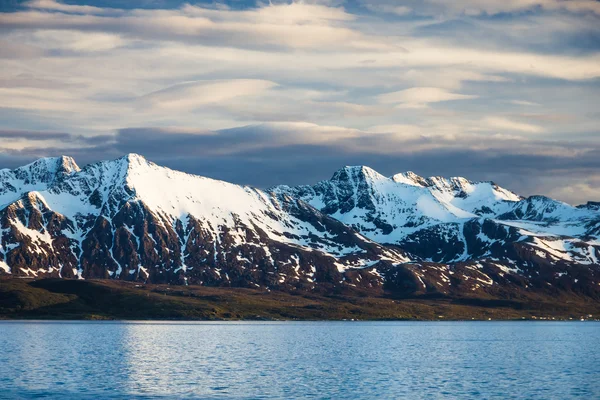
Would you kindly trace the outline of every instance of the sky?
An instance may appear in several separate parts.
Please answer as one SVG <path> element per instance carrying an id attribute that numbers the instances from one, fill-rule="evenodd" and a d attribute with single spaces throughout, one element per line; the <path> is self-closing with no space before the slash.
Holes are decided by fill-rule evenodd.
<path id="1" fill-rule="evenodd" d="M 44 156 L 71 155 L 81 165 L 134 152 L 162 165 L 187 172 L 265 188 L 277 184 L 311 184 L 327 178 L 344 165 L 368 165 L 386 176 L 411 170 L 422 176 L 463 176 L 472 180 L 491 180 L 522 195 L 542 194 L 574 204 L 600 199 L 600 0 L 363 0 L 263 1 L 92 0 L 86 1 L 0 0 L 0 168 L 13 168 Z"/>

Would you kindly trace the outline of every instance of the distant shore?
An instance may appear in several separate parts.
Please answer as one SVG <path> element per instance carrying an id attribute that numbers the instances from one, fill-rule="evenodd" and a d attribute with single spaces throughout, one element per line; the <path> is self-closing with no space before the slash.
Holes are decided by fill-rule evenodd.
<path id="1" fill-rule="evenodd" d="M 157 285 L 105 280 L 88 281 L 49 279 L 38 280 L 2 279 L 0 283 L 0 320 L 126 320 L 197 321 L 287 321 L 330 320 L 341 321 L 382 320 L 421 320 L 428 321 L 459 320 L 463 321 L 478 320 L 592 321 L 600 317 L 600 303 L 573 296 L 567 299 L 540 298 L 516 299 L 428 297 L 395 298 L 385 293 L 377 296 L 369 295 L 359 291 L 328 294 L 307 292 L 283 292 L 258 289 Z"/>

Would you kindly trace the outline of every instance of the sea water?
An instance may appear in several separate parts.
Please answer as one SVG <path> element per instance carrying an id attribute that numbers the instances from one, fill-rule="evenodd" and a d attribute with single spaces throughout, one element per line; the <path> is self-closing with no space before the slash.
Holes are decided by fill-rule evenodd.
<path id="1" fill-rule="evenodd" d="M 149 398 L 181 398 L 288 399 L 307 398 L 330 399 L 544 399 L 600 398 L 600 324 L 595 322 L 273 322 L 221 322 L 215 323 L 167 322 L 12 322 L 0 322 L 0 398 Z"/>

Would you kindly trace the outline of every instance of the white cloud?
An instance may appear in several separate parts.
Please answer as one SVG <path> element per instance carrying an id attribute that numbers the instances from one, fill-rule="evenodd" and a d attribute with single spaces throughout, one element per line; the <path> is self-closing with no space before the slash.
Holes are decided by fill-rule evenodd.
<path id="1" fill-rule="evenodd" d="M 367 128 L 368 132 L 376 134 L 390 134 L 394 136 L 394 138 L 402 140 L 416 140 L 420 138 L 424 137 L 424 129 L 420 126 L 416 125 L 404 124 L 394 124 L 390 125 L 378 125 Z"/>
<path id="2" fill-rule="evenodd" d="M 484 73 L 464 68 L 450 67 L 439 68 L 437 67 L 430 67 L 426 68 L 418 68 L 410 69 L 394 75 L 397 79 L 420 86 L 431 86 L 451 90 L 456 90 L 461 88 L 464 83 L 477 82 L 487 82 L 491 83 L 510 82 L 509 78 L 498 75 Z"/>
<path id="3" fill-rule="evenodd" d="M 323 70 L 359 68 L 366 71 L 388 68 L 430 69 L 429 78 L 438 79 L 435 70 L 460 69 L 464 77 L 456 76 L 455 79 L 480 81 L 499 73 L 523 74 L 572 80 L 589 79 L 600 76 L 600 59 L 599 55 L 577 56 L 551 55 L 509 50 L 477 49 L 446 43 L 442 40 L 426 40 L 387 33 L 393 24 L 380 21 L 371 23 L 367 29 L 361 30 L 365 25 L 356 23 L 360 17 L 349 13 L 339 7 L 300 3 L 269 5 L 249 10 L 211 9 L 188 5 L 179 10 L 121 10 L 119 15 L 97 15 L 96 7 L 89 13 L 80 15 L 60 12 L 62 8 L 79 7 L 53 2 L 43 1 L 56 6 L 57 12 L 48 13 L 34 10 L 0 14 L 0 23 L 5 30 L 49 32 L 56 30 L 72 30 L 78 35 L 82 32 L 94 32 L 144 41 L 151 44 L 181 42 L 187 47 L 199 45 L 212 47 L 213 51 L 229 51 L 237 47 L 237 58 L 247 62 L 259 63 L 263 67 L 268 63 L 293 69 L 295 64 L 315 70 Z M 264 49 L 263 53 L 243 54 L 250 49 Z M 269 50 L 294 49 L 296 53 Z M 50 39 L 46 46 L 56 45 Z M 101 47 L 109 47 L 105 40 Z M 249 55 L 257 59 L 250 61 Z M 202 56 L 211 56 L 203 52 Z"/>
<path id="4" fill-rule="evenodd" d="M 565 186 L 561 186 L 549 189 L 548 195 L 554 198 L 561 199 L 564 201 L 574 204 L 580 204 L 589 201 L 600 201 L 600 189 L 597 185 L 593 185 L 587 182 L 580 182 Z"/>
<path id="5" fill-rule="evenodd" d="M 96 52 L 112 50 L 122 46 L 126 43 L 120 35 L 116 34 L 96 32 L 79 32 L 67 30 L 45 30 L 32 33 L 31 40 L 39 46 L 48 49 L 58 49 L 84 53 Z"/>
<path id="6" fill-rule="evenodd" d="M 240 80 L 214 81 L 198 81 L 181 83 L 146 95 L 140 98 L 142 106 L 149 104 L 153 107 L 165 110 L 175 110 L 179 111 L 190 110 L 209 104 L 218 104 L 235 98 L 256 95 L 264 91 L 272 88 L 277 85 L 273 82 L 262 80 L 238 79 Z"/>
<path id="7" fill-rule="evenodd" d="M 546 194 L 547 196 L 567 202 L 571 204 L 584 204 L 588 201 L 600 201 L 600 175 L 592 173 L 585 173 L 575 176 L 571 175 L 567 176 L 562 176 L 556 171 L 551 171 L 550 175 L 541 177 L 538 182 L 537 190 Z"/>
<path id="8" fill-rule="evenodd" d="M 502 117 L 485 117 L 482 122 L 484 126 L 489 129 L 515 131 L 531 133 L 538 133 L 545 132 L 543 128 L 535 125 L 523 123 L 515 121 Z"/>
<path id="9" fill-rule="evenodd" d="M 475 149 L 508 148 L 519 142 L 526 151 L 555 153 L 560 146 L 539 146 L 526 138 L 532 133 L 560 134 L 559 125 L 546 118 L 569 115 L 568 126 L 564 121 L 560 129 L 577 132 L 597 131 L 599 116 L 594 116 L 593 105 L 600 101 L 593 79 L 600 77 L 600 55 L 596 49 L 573 51 L 554 45 L 552 32 L 579 34 L 594 31 L 589 16 L 576 25 L 579 17 L 559 9 L 541 19 L 512 23 L 499 19 L 478 19 L 474 27 L 493 27 L 495 38 L 473 38 L 419 29 L 428 25 L 475 21 L 464 14 L 458 22 L 441 17 L 416 20 L 387 18 L 385 7 L 367 15 L 354 14 L 354 8 L 343 9 L 339 1 L 266 5 L 243 9 L 186 5 L 179 9 L 124 10 L 65 4 L 47 0 L 38 0 L 20 12 L 0 14 L 3 36 L 0 42 L 0 114 L 2 125 L 9 128 L 30 128 L 41 124 L 50 129 L 88 134 L 104 133 L 128 126 L 187 126 L 203 131 L 249 125 L 279 123 L 273 134 L 273 141 L 287 129 L 299 138 L 293 143 L 340 142 L 340 146 L 356 146 L 347 140 L 359 140 L 366 151 L 393 153 L 401 143 L 404 149 L 461 148 Z M 532 47 L 530 38 L 518 38 L 519 26 L 543 25 L 549 34 L 540 36 Z M 388 3 L 395 14 L 421 14 L 419 2 Z M 515 115 L 516 106 L 533 107 L 539 99 L 535 115 Z M 308 121 L 317 127 L 300 125 L 288 121 Z"/>
<path id="10" fill-rule="evenodd" d="M 413 11 L 411 7 L 401 5 L 380 3 L 381 2 L 364 2 L 362 5 L 368 9 L 375 12 L 387 13 L 402 16 L 408 15 Z"/>
<path id="11" fill-rule="evenodd" d="M 432 87 L 413 87 L 413 88 L 382 94 L 378 96 L 378 101 L 385 104 L 399 104 L 400 107 L 407 108 L 424 108 L 427 104 L 455 100 L 463 100 L 477 98 L 477 95 L 469 95 L 453 93 L 444 89 Z"/>
<path id="12" fill-rule="evenodd" d="M 511 100 L 510 102 L 513 104 L 517 105 L 526 106 L 541 106 L 541 104 L 534 102 L 522 100 Z"/>
<path id="13" fill-rule="evenodd" d="M 596 54 L 588 56 L 572 57 L 502 51 L 493 51 L 446 46 L 439 46 L 434 43 L 420 42 L 415 42 L 414 46 L 406 46 L 410 52 L 381 54 L 376 60 L 375 65 L 392 67 L 393 66 L 443 66 L 454 67 L 458 65 L 463 65 L 482 71 L 522 74 L 554 78 L 578 80 L 589 79 L 600 76 L 600 55 Z"/>
<path id="14" fill-rule="evenodd" d="M 404 15 L 410 14 L 412 11 L 413 10 L 409 7 L 403 6 L 397 6 L 390 11 L 394 13 L 394 14 L 403 16 Z"/>
<path id="15" fill-rule="evenodd" d="M 453 1 L 437 0 L 425 0 L 425 2 L 442 8 L 448 11 L 456 13 L 463 13 L 469 15 L 493 14 L 519 12 L 540 8 L 553 11 L 560 10 L 566 10 L 572 12 L 592 12 L 600 15 L 600 3 L 594 0 L 505 0 L 501 1 L 495 0 L 457 0 Z"/>
<path id="16" fill-rule="evenodd" d="M 215 151 L 221 154 L 233 154 L 251 149 L 275 148 L 292 145 L 308 145 L 319 146 L 328 145 L 350 152 L 366 152 L 374 154 L 401 154 L 438 149 L 477 150 L 487 150 L 491 149 L 502 150 L 514 149 L 518 151 L 549 154 L 558 154 L 554 146 L 542 145 L 529 139 L 510 135 L 469 132 L 462 132 L 460 126 L 442 123 L 416 125 L 402 124 L 375 126 L 363 130 L 331 125 L 321 125 L 309 122 L 295 121 L 293 122 L 269 122 L 246 126 L 239 126 L 231 129 L 216 131 L 210 135 L 222 137 L 233 134 L 236 140 L 227 142 L 224 148 L 216 147 Z M 169 133 L 183 132 L 194 133 L 194 128 L 167 129 Z M 203 136 L 208 135 L 204 129 L 198 132 Z M 565 151 L 558 151 L 562 155 Z"/>
<path id="17" fill-rule="evenodd" d="M 80 5 L 66 4 L 51 0 L 31 0 L 24 3 L 23 5 L 32 9 L 55 11 L 59 11 L 69 13 L 94 14 L 119 14 L 123 13 L 123 10 L 117 9 L 105 8 L 86 5 Z"/>
<path id="18" fill-rule="evenodd" d="M 189 43 L 200 43 L 241 47 L 252 47 L 263 48 L 276 47 L 308 49 L 313 48 L 358 48 L 380 49 L 389 47 L 359 31 L 348 28 L 343 23 L 353 21 L 355 16 L 345 12 L 342 8 L 303 3 L 271 4 L 248 10 L 237 10 L 204 8 L 187 4 L 177 10 L 121 10 L 92 7 L 86 12 L 88 6 L 67 5 L 48 0 L 40 0 L 28 4 L 34 7 L 27 11 L 0 14 L 0 22 L 5 28 L 28 29 L 63 29 L 111 32 L 120 33 L 134 38 L 152 40 L 177 40 Z M 51 9 L 58 12 L 42 12 L 38 8 Z"/>

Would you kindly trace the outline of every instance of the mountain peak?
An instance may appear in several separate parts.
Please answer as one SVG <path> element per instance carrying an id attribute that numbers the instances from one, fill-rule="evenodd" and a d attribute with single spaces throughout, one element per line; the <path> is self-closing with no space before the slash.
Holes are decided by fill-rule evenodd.
<path id="1" fill-rule="evenodd" d="M 342 168 L 335 172 L 330 181 L 335 182 L 345 182 L 350 180 L 354 181 L 365 180 L 375 180 L 388 179 L 371 168 L 366 166 L 362 166 L 346 166 Z"/>
<path id="2" fill-rule="evenodd" d="M 149 161 L 143 156 L 139 154 L 135 153 L 129 153 L 119 158 L 125 161 L 131 165 L 145 165 L 149 163 Z"/>
<path id="3" fill-rule="evenodd" d="M 0 170 L 0 205 L 6 205 L 16 200 L 24 194 L 30 191 L 34 191 L 45 190 L 55 183 L 67 178 L 80 170 L 74 160 L 70 157 L 64 156 L 58 157 L 49 157 L 41 158 L 21 167 L 11 170 L 6 169 Z"/>
<path id="4" fill-rule="evenodd" d="M 68 174 L 80 171 L 80 168 L 72 157 L 63 155 L 57 158 L 58 165 L 60 171 Z"/>
<path id="5" fill-rule="evenodd" d="M 425 178 L 422 177 L 411 171 L 407 171 L 407 172 L 395 174 L 391 178 L 394 182 L 401 183 L 413 186 L 419 186 L 423 187 L 427 186 L 427 182 Z"/>
<path id="6" fill-rule="evenodd" d="M 100 164 L 104 164 L 115 171 L 121 171 L 120 173 L 124 178 L 135 171 L 138 173 L 150 166 L 160 167 L 149 161 L 143 156 L 139 154 L 135 153 L 129 153 L 111 161 L 101 161 Z M 159 168 L 165 168 L 164 166 Z"/>
<path id="7" fill-rule="evenodd" d="M 36 160 L 29 164 L 14 170 L 16 176 L 29 182 L 36 182 L 36 181 L 48 183 L 52 182 L 55 178 L 73 173 L 79 171 L 80 169 L 73 158 L 66 156 L 60 156 L 58 157 L 46 157 Z"/>

